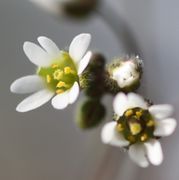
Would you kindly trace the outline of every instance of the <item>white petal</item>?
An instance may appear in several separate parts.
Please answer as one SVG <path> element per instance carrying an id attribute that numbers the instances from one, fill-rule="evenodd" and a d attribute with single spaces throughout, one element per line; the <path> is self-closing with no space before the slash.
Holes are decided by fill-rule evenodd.
<path id="1" fill-rule="evenodd" d="M 113 108 L 116 114 L 119 114 L 117 115 L 122 116 L 125 111 L 129 108 L 128 104 L 128 100 L 126 95 L 123 93 L 118 93 L 114 99 L 113 104 Z"/>
<path id="2" fill-rule="evenodd" d="M 92 52 L 89 51 L 83 58 L 79 63 L 78 68 L 78 75 L 80 75 L 85 69 L 88 65 L 92 55 Z"/>
<path id="3" fill-rule="evenodd" d="M 143 98 L 139 95 L 134 93 L 129 93 L 128 95 L 128 99 L 131 106 L 132 107 L 139 107 L 140 108 L 147 109 L 147 104 Z"/>
<path id="4" fill-rule="evenodd" d="M 41 106 L 47 102 L 52 98 L 53 94 L 51 91 L 45 89 L 40 91 L 39 91 L 33 94 L 25 99 L 17 106 L 16 110 L 19 112 L 26 112 L 37 108 Z"/>
<path id="5" fill-rule="evenodd" d="M 51 101 L 53 107 L 56 109 L 63 109 L 67 107 L 69 103 L 69 92 L 67 91 L 65 92 L 57 95 L 52 99 L 52 103 Z"/>
<path id="6" fill-rule="evenodd" d="M 156 128 L 154 132 L 154 135 L 157 136 L 167 136 L 171 135 L 174 131 L 177 125 L 176 120 L 172 118 L 167 118 L 169 119 L 160 120 L 156 121 Z"/>
<path id="7" fill-rule="evenodd" d="M 172 106 L 167 104 L 162 104 L 164 105 L 153 105 L 149 107 L 149 110 L 150 112 L 155 118 L 160 119 L 166 118 L 170 116 L 170 114 L 171 116 L 173 112 L 173 108 Z"/>
<path id="8" fill-rule="evenodd" d="M 71 104 L 75 102 L 78 97 L 80 89 L 79 90 L 79 86 L 77 82 L 76 81 L 70 90 L 69 93 L 69 103 Z"/>
<path id="9" fill-rule="evenodd" d="M 154 165 L 156 165 L 156 166 L 161 164 L 163 160 L 163 154 L 160 142 L 157 140 L 150 140 L 150 141 L 145 143 L 146 150 L 147 156 L 150 162 Z"/>
<path id="10" fill-rule="evenodd" d="M 117 133 L 116 126 L 117 125 L 116 122 L 109 122 L 111 123 L 107 123 L 103 128 L 101 134 L 101 138 L 103 142 L 103 143 L 112 145 L 122 147 L 130 145 L 128 144 L 130 143 L 126 140 L 124 138 L 118 131 Z"/>
<path id="11" fill-rule="evenodd" d="M 72 40 L 72 41 L 69 48 L 69 53 L 71 57 L 76 63 L 80 61 L 82 59 L 86 52 L 88 48 L 91 41 L 91 35 L 89 34 L 81 34 L 77 36 Z"/>
<path id="12" fill-rule="evenodd" d="M 138 165 L 141 167 L 146 167 L 150 164 L 149 163 L 145 155 L 146 155 L 146 153 L 145 148 L 143 144 L 133 144 L 135 145 L 131 145 L 129 149 L 129 155 L 132 160 Z"/>
<path id="13" fill-rule="evenodd" d="M 52 60 L 48 53 L 43 50 L 42 48 L 35 44 L 31 42 L 25 42 L 23 46 L 24 51 L 26 55 L 32 63 L 36 64 L 35 65 L 43 67 L 48 66 L 51 64 L 51 60 Z"/>
<path id="14" fill-rule="evenodd" d="M 28 76 L 22 77 L 16 80 L 12 83 L 10 88 L 11 92 L 16 93 L 22 94 L 36 92 L 34 91 L 39 91 L 39 90 L 44 88 L 44 84 L 43 79 L 36 75 L 30 75 Z"/>
<path id="15" fill-rule="evenodd" d="M 44 36 L 40 36 L 39 38 L 38 36 L 38 41 L 40 44 L 47 52 L 48 53 L 53 56 L 55 57 L 59 55 L 60 53 L 60 51 L 57 45 L 50 39 Z"/>

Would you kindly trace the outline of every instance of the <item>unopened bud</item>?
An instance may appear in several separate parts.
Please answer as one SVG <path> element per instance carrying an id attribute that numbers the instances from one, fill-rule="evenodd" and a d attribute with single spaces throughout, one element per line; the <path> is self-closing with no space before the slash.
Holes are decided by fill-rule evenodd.
<path id="1" fill-rule="evenodd" d="M 100 124 L 103 119 L 104 119 L 106 112 L 105 107 L 101 104 L 100 100 L 88 99 L 87 99 L 79 106 L 77 116 L 76 122 L 78 126 L 82 129 L 87 129 L 95 127 Z"/>
<path id="2" fill-rule="evenodd" d="M 69 0 L 71 1 L 64 2 L 63 5 L 62 9 L 65 14 L 75 17 L 82 17 L 87 15 L 93 11 L 97 4 L 98 0 Z"/>
<path id="3" fill-rule="evenodd" d="M 52 14 L 61 15 L 65 15 L 75 17 L 82 17 L 87 15 L 96 7 L 99 0 L 30 0 L 35 3 L 47 11 L 51 12 Z"/>
<path id="4" fill-rule="evenodd" d="M 104 83 L 105 77 L 105 60 L 104 56 L 98 53 L 94 53 L 91 58 L 90 62 L 87 68 L 83 74 L 81 75 L 80 80 L 80 88 L 81 86 L 84 90 L 86 95 L 92 98 L 100 98 L 103 94 L 105 91 L 105 81 Z"/>
<path id="5" fill-rule="evenodd" d="M 142 73 L 142 69 L 143 65 L 142 60 L 141 61 L 137 55 L 136 57 L 132 57 L 120 58 L 116 60 L 109 65 L 108 65 L 107 69 L 109 81 L 109 86 L 115 86 L 110 88 L 116 89 L 119 91 L 125 91 L 127 92 L 136 90 L 140 84 L 140 81 Z"/>

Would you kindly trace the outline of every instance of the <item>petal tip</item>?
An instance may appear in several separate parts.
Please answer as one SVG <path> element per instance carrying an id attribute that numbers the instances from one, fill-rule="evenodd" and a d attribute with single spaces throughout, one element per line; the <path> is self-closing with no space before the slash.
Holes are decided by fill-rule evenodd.
<path id="1" fill-rule="evenodd" d="M 112 138 L 111 135 L 112 137 L 112 132 L 115 126 L 115 122 L 112 122 L 105 124 L 103 128 L 102 127 L 101 135 L 101 139 L 104 144 L 109 144 Z"/>
<path id="2" fill-rule="evenodd" d="M 15 93 L 14 82 L 10 85 L 10 92 Z"/>
<path id="3" fill-rule="evenodd" d="M 69 53 L 71 57 L 75 62 L 76 63 L 77 63 L 82 59 L 86 52 L 90 44 L 91 40 L 91 35 L 86 33 L 81 33 L 83 34 L 80 34 L 74 37 L 70 45 L 69 49 Z"/>
<path id="4" fill-rule="evenodd" d="M 47 38 L 46 36 L 39 36 L 38 35 L 37 40 Z"/>
<path id="5" fill-rule="evenodd" d="M 68 93 L 65 92 L 65 93 L 57 95 L 51 100 L 51 103 L 54 109 L 56 109 L 60 110 L 64 109 L 68 106 L 69 102 L 68 97 Z"/>
<path id="6" fill-rule="evenodd" d="M 159 166 L 163 161 L 163 153 L 161 145 L 159 141 L 157 140 L 150 140 L 149 142 L 145 143 L 146 150 L 147 156 L 150 162 L 155 166 Z"/>
<path id="7" fill-rule="evenodd" d="M 91 39 L 91 34 L 89 33 L 82 33 L 78 35 L 75 37 L 80 37 L 81 36 Z"/>
<path id="8" fill-rule="evenodd" d="M 25 111 L 19 104 L 16 108 L 16 111 L 21 113 L 28 112 L 26 111 Z"/>
<path id="9" fill-rule="evenodd" d="M 31 42 L 29 41 L 25 41 L 23 44 L 23 49 L 26 49 L 29 44 L 31 44 Z"/>

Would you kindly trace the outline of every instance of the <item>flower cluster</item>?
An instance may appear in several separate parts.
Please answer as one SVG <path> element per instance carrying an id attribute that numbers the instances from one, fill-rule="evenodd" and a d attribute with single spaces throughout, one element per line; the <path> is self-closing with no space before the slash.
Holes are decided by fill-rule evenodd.
<path id="1" fill-rule="evenodd" d="M 42 36 L 37 39 L 40 46 L 30 42 L 25 42 L 23 48 L 26 55 L 32 63 L 37 66 L 36 74 L 23 77 L 13 82 L 10 88 L 12 92 L 21 94 L 28 93 L 34 93 L 26 98 L 17 106 L 16 110 L 20 112 L 26 112 L 32 110 L 41 106 L 51 99 L 52 106 L 56 109 L 63 109 L 76 101 L 81 90 L 85 90 L 86 99 L 80 106 L 76 122 L 80 128 L 87 129 L 94 127 L 101 123 L 105 116 L 106 110 L 101 100 L 103 96 L 108 93 L 115 96 L 113 104 L 114 112 L 113 121 L 106 124 L 103 128 L 101 134 L 102 141 L 107 144 L 124 148 L 127 150 L 132 160 L 142 167 L 146 167 L 150 164 L 157 165 L 161 164 L 163 157 L 162 149 L 159 141 L 161 137 L 169 136 L 173 133 L 176 127 L 176 120 L 171 117 L 173 111 L 173 107 L 167 104 L 161 105 L 151 105 L 139 95 L 132 93 L 139 87 L 143 69 L 143 63 L 138 56 L 134 56 L 116 59 L 109 65 L 105 66 L 105 58 L 100 54 L 88 51 L 91 39 L 91 34 L 78 34 L 72 41 L 69 47 L 69 51 L 60 50 L 52 40 L 46 37 Z"/>

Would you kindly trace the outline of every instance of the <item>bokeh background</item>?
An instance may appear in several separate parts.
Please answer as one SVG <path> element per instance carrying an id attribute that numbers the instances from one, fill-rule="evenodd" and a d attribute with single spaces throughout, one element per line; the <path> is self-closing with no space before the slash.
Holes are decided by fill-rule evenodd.
<path id="1" fill-rule="evenodd" d="M 9 87 L 13 80 L 24 75 L 35 73 L 35 66 L 31 64 L 23 52 L 22 47 L 24 41 L 29 40 L 35 42 L 38 36 L 43 35 L 51 38 L 62 48 L 67 47 L 74 36 L 80 33 L 85 32 L 91 33 L 93 38 L 92 40 L 91 49 L 95 51 L 101 52 L 107 57 L 108 61 L 116 56 L 128 53 L 124 40 L 124 34 L 119 31 L 124 28 L 120 23 L 120 19 L 124 20 L 135 38 L 145 64 L 143 84 L 140 90 L 145 96 L 152 99 L 157 103 L 172 103 L 175 107 L 175 117 L 179 120 L 179 83 L 178 79 L 179 59 L 178 55 L 179 41 L 179 0 L 166 1 L 162 0 L 152 0 L 148 1 L 140 0 L 101 0 L 107 7 L 109 5 L 113 13 L 106 11 L 107 16 L 116 15 L 110 19 L 113 25 L 120 25 L 118 33 L 111 28 L 99 14 L 95 13 L 84 21 L 78 21 L 60 18 L 54 18 L 27 0 L 0 0 L 0 117 L 0 179 L 5 180 L 96 180 L 148 180 L 152 179 L 163 180 L 177 180 L 179 176 L 178 166 L 179 158 L 178 154 L 179 150 L 179 145 L 178 141 L 179 133 L 178 127 L 173 135 L 162 140 L 162 144 L 165 158 L 163 164 L 158 167 L 151 166 L 146 169 L 142 169 L 136 166 L 128 157 L 128 155 L 117 148 L 107 146 L 102 144 L 100 138 L 100 130 L 102 126 L 90 131 L 82 131 L 77 128 L 74 122 L 75 116 L 75 104 L 62 111 L 55 110 L 51 107 L 50 103 L 34 111 L 23 114 L 15 112 L 16 104 L 23 99 L 23 95 L 15 95 L 10 93 Z M 112 102 L 112 97 L 106 97 L 103 103 Z M 105 120 L 110 120 L 111 111 Z M 111 105 L 107 107 L 111 110 Z"/>

